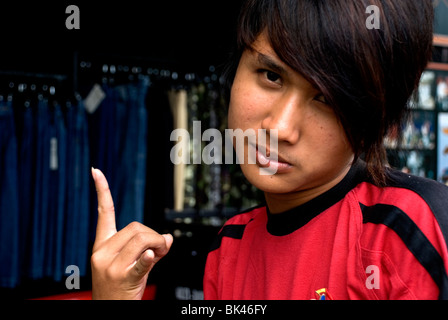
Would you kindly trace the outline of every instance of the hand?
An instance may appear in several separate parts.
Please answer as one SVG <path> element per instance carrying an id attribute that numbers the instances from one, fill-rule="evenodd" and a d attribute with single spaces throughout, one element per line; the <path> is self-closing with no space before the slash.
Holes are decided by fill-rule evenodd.
<path id="1" fill-rule="evenodd" d="M 160 259 L 168 253 L 174 238 L 170 235 L 161 235 L 149 228 L 137 222 L 133 222 L 118 232 L 116 231 L 114 204 L 106 178 L 100 170 L 92 168 L 92 174 L 96 187 L 98 199 L 98 219 L 95 240 L 91 259 L 92 273 L 92 299 L 141 299 L 145 288 L 149 272 Z"/>

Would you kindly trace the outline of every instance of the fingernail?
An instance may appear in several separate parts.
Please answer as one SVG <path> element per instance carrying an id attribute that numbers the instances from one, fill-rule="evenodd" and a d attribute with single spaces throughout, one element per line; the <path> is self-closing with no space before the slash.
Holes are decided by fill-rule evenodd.
<path id="1" fill-rule="evenodd" d="M 151 261 L 155 258 L 155 254 L 153 250 L 149 249 L 148 248 L 144 254 L 144 259 L 148 262 L 153 262 Z"/>
<path id="2" fill-rule="evenodd" d="M 174 239 L 172 235 L 168 233 L 169 234 L 162 234 L 162 235 L 165 239 L 167 241 L 172 241 L 170 242 L 174 241 Z"/>
<path id="3" fill-rule="evenodd" d="M 92 176 L 94 180 L 96 179 L 96 175 L 94 167 L 92 165 L 91 170 Z"/>

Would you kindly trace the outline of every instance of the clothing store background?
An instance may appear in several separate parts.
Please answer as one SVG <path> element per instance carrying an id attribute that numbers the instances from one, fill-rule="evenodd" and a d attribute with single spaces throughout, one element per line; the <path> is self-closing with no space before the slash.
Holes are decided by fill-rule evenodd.
<path id="1" fill-rule="evenodd" d="M 3 42 L 10 43 L 9 48 L 0 51 L 1 155 L 1 294 L 6 297 L 33 298 L 69 292 L 65 285 L 67 265 L 78 265 L 81 275 L 80 290 L 90 290 L 90 273 L 89 258 L 96 226 L 96 194 L 90 174 L 90 166 L 103 170 L 109 181 L 115 204 L 119 229 L 136 219 L 159 231 L 173 233 L 177 240 L 164 264 L 155 270 L 148 281 L 160 283 L 157 297 L 185 296 L 186 288 L 192 292 L 200 292 L 205 255 L 224 218 L 245 206 L 236 186 L 247 185 L 235 166 L 217 166 L 187 165 L 179 172 L 170 161 L 170 151 L 173 145 L 170 135 L 178 120 L 177 114 L 188 109 L 184 122 L 201 121 L 203 131 L 210 127 L 221 129 L 225 127 L 226 108 L 222 101 L 219 86 L 219 73 L 230 51 L 240 2 L 183 1 L 117 2 L 58 2 L 49 3 L 1 4 L 0 28 Z M 80 12 L 80 30 L 68 30 L 65 25 L 68 5 L 77 5 Z M 171 265 L 185 266 L 174 273 L 168 272 Z M 174 192 L 175 184 L 185 190 L 185 194 Z M 236 178 L 230 182 L 230 171 L 236 171 Z M 252 199 L 249 192 L 244 201 Z"/>
<path id="2" fill-rule="evenodd" d="M 149 283 L 156 286 L 156 299 L 200 299 L 202 295 L 202 276 L 207 252 L 220 227 L 226 218 L 261 201 L 261 194 L 244 179 L 237 165 L 196 165 L 174 166 L 170 159 L 170 151 L 174 144 L 169 135 L 176 128 L 184 128 L 191 132 L 193 121 L 201 121 L 201 131 L 211 128 L 224 130 L 226 123 L 226 107 L 220 90 L 219 75 L 231 49 L 235 34 L 235 23 L 242 1 L 132 1 L 123 2 L 89 1 L 19 2 L 0 5 L 0 34 L 4 46 L 0 54 L 0 296 L 7 298 L 35 298 L 76 291 L 88 291 L 91 287 L 89 258 L 95 234 L 97 206 L 95 189 L 90 174 L 90 167 L 100 168 L 108 178 L 116 209 L 118 230 L 135 219 L 162 233 L 169 232 L 176 237 L 169 255 L 160 261 L 149 277 Z M 443 1 L 436 2 L 438 23 L 436 33 L 447 34 L 448 8 Z M 65 26 L 68 5 L 77 5 L 80 12 L 80 28 L 69 30 Z M 80 289 L 68 290 L 65 281 L 69 275 L 65 268 L 76 265 L 81 273 Z M 431 162 L 423 172 L 436 178 L 437 162 Z M 426 152 L 432 160 L 438 143 L 435 136 Z M 429 116 L 435 118 L 444 112 L 433 111 Z"/>

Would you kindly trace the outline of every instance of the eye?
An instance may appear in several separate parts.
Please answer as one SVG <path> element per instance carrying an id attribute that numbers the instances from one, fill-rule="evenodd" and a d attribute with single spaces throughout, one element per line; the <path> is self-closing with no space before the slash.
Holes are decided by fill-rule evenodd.
<path id="1" fill-rule="evenodd" d="M 277 73 L 270 71 L 265 71 L 266 73 L 266 77 L 269 81 L 273 82 L 277 82 L 281 77 Z"/>
<path id="2" fill-rule="evenodd" d="M 316 95 L 314 99 L 322 103 L 327 104 L 329 103 L 327 101 L 323 94 L 319 93 L 321 94 Z"/>
<path id="3" fill-rule="evenodd" d="M 282 85 L 282 79 L 280 75 L 279 74 L 269 70 L 263 69 L 258 70 L 258 72 L 261 76 L 263 80 L 267 80 L 270 83 L 280 86 Z"/>

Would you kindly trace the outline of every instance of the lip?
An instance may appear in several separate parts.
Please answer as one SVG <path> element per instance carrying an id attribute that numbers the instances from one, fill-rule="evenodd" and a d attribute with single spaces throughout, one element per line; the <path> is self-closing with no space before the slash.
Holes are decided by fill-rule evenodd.
<path id="1" fill-rule="evenodd" d="M 261 152 L 259 150 L 258 145 L 256 148 L 256 157 L 257 165 L 263 168 L 268 168 L 268 167 L 274 170 L 276 170 L 276 173 L 280 173 L 285 172 L 292 168 L 293 166 L 283 158 L 279 155 L 275 153 L 271 153 L 269 149 L 265 148 L 266 152 L 266 156 Z"/>

